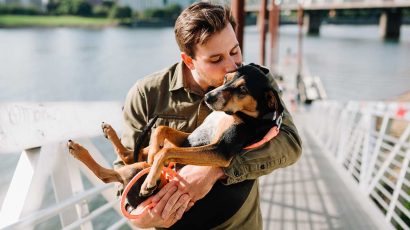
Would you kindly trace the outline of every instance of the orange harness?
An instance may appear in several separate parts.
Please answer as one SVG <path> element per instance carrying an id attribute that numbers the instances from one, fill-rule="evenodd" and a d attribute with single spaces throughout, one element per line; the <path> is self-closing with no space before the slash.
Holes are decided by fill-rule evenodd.
<path id="1" fill-rule="evenodd" d="M 155 207 L 156 203 L 149 200 L 152 198 L 149 198 L 137 207 L 134 212 L 134 214 L 129 213 L 125 208 L 126 200 L 127 195 L 132 186 L 144 175 L 148 173 L 151 167 L 148 167 L 139 172 L 126 186 L 121 197 L 120 205 L 123 216 L 130 220 L 134 220 L 139 218 L 145 210 Z M 246 150 L 250 150 L 259 147 L 272 139 L 278 135 L 281 121 L 280 118 L 280 123 L 269 130 L 267 134 L 259 141 L 244 148 Z M 165 184 L 172 179 L 178 176 L 177 172 L 176 172 L 171 169 L 173 164 L 171 162 L 170 165 L 171 167 L 164 167 L 162 170 L 162 175 L 165 179 Z M 144 203 L 146 203 L 145 205 L 141 205 Z"/>
<path id="2" fill-rule="evenodd" d="M 143 175 L 148 174 L 151 167 L 149 167 L 142 170 L 129 182 L 125 188 L 121 197 L 120 204 L 121 211 L 124 217 L 125 216 L 128 220 L 138 219 L 142 214 L 145 210 L 155 207 L 156 203 L 155 203 L 149 200 L 152 198 L 149 198 L 145 201 L 142 203 L 147 203 L 146 205 L 142 205 L 140 204 L 134 212 L 133 214 L 129 213 L 125 208 L 127 194 L 132 187 Z M 164 176 L 166 183 L 175 177 L 177 177 L 177 173 L 170 168 L 164 167 L 162 170 L 162 175 Z"/>
<path id="3" fill-rule="evenodd" d="M 278 135 L 279 131 L 279 130 L 278 126 L 274 126 L 274 127 L 270 129 L 266 135 L 259 141 L 244 148 L 246 150 L 248 150 L 256 148 L 262 145 L 271 140 Z"/>

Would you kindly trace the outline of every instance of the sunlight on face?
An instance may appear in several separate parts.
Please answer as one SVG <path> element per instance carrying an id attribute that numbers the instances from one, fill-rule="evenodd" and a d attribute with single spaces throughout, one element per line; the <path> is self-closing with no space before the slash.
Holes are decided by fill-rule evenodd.
<path id="1" fill-rule="evenodd" d="M 194 68 L 193 73 L 195 79 L 204 90 L 210 86 L 216 87 L 220 86 L 223 82 L 225 74 L 236 70 L 242 64 L 242 56 L 238 41 L 237 41 L 235 33 L 231 25 L 229 23 L 223 30 L 218 33 L 213 35 L 204 45 L 197 44 L 195 50 L 195 58 L 193 61 Z"/>

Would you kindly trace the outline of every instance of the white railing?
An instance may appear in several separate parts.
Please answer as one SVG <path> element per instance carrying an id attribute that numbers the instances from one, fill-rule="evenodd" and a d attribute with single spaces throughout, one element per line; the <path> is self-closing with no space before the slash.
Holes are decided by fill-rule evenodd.
<path id="1" fill-rule="evenodd" d="M 410 156 L 410 103 L 376 102 L 350 102 L 346 104 L 334 102 L 317 102 L 309 109 L 307 121 L 308 130 L 322 147 L 327 156 L 341 168 L 345 175 L 352 180 L 365 195 L 371 200 L 384 216 L 387 222 L 399 229 L 410 229 L 410 170 L 409 166 Z"/>
<path id="2" fill-rule="evenodd" d="M 72 139 L 77 140 L 89 149 L 95 159 L 104 166 L 110 167 L 110 164 L 91 140 L 92 137 L 103 136 L 100 126 L 102 121 L 110 123 L 117 128 L 121 128 L 121 104 L 117 102 L 60 102 L 56 103 L 0 103 L 0 151 L 1 157 L 5 157 L 9 154 L 21 154 L 0 211 L 0 229 L 32 229 L 39 224 L 47 224 L 51 217 L 59 217 L 60 226 L 64 229 L 93 229 L 92 220 L 108 210 L 115 210 L 118 214 L 118 219 L 113 225 L 104 227 L 110 229 L 117 229 L 126 223 L 133 228 L 121 215 L 115 195 L 115 189 L 113 184 L 104 184 L 79 162 L 69 155 L 66 145 L 67 140 Z M 47 207 L 42 207 L 42 202 L 50 178 L 56 203 Z M 90 211 L 89 200 L 101 194 L 106 203 Z M 88 179 L 93 186 L 89 189 L 85 189 L 82 176 Z"/>

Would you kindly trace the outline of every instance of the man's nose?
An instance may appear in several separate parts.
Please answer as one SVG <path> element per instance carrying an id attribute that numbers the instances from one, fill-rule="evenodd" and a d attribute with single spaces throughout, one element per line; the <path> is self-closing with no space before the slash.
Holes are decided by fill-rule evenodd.
<path id="1" fill-rule="evenodd" d="M 225 70 L 227 74 L 228 73 L 236 71 L 239 66 L 240 66 L 240 63 L 237 63 L 236 59 L 235 61 L 235 57 L 229 57 L 227 61 L 226 62 Z"/>

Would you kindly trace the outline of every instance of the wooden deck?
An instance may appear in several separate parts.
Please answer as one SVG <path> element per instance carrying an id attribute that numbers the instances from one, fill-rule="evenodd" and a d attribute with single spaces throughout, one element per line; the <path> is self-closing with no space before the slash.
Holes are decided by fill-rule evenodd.
<path id="1" fill-rule="evenodd" d="M 301 125 L 298 126 L 301 137 L 303 141 L 303 153 L 301 159 L 294 165 L 283 169 L 279 169 L 268 175 L 261 178 L 260 183 L 261 208 L 263 215 L 264 229 L 268 230 L 273 229 L 277 230 L 308 229 L 361 229 L 365 230 L 372 229 L 389 229 L 382 216 L 378 216 L 378 211 L 371 204 L 368 199 L 360 194 L 359 190 L 355 191 L 340 175 L 335 168 L 335 167 L 321 151 L 321 149 L 309 135 L 303 127 L 302 115 L 297 115 L 294 120 Z"/>

